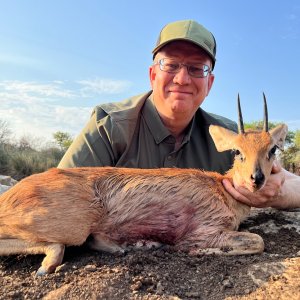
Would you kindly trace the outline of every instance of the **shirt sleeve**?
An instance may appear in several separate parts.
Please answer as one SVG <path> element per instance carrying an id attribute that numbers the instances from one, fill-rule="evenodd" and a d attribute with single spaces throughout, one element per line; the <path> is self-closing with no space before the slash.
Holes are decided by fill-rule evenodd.
<path id="1" fill-rule="evenodd" d="M 99 121 L 97 121 L 97 114 L 95 110 L 88 122 L 81 132 L 73 142 L 59 163 L 58 168 L 86 167 L 87 166 L 91 167 L 100 166 L 115 166 L 115 161 L 114 156 L 111 145 L 109 135 L 105 127 L 100 124 L 106 122 L 109 116 L 105 116 Z"/>

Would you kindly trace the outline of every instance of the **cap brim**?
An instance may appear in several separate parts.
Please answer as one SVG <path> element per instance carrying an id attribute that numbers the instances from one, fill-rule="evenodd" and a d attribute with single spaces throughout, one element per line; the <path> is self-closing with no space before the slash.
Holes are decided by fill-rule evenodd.
<path id="1" fill-rule="evenodd" d="M 173 38 L 175 39 L 171 39 L 159 45 L 152 50 L 153 55 L 153 59 L 154 58 L 158 51 L 162 49 L 163 47 L 172 42 L 177 41 L 184 41 L 192 43 L 199 47 L 211 58 L 213 63 L 213 67 L 214 67 L 216 59 L 204 46 L 200 44 L 195 42 L 195 41 L 185 38 Z"/>

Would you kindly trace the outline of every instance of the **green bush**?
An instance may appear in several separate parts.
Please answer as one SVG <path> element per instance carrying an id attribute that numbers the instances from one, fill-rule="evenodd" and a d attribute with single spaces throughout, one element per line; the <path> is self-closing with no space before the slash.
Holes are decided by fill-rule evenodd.
<path id="1" fill-rule="evenodd" d="M 21 152 L 12 156 L 11 161 L 12 167 L 14 171 L 14 175 L 19 178 L 19 179 L 30 175 L 34 173 L 38 173 L 43 171 L 43 169 L 41 166 L 40 160 L 37 156 L 32 153 L 29 153 Z"/>
<path id="2" fill-rule="evenodd" d="M 49 162 L 52 167 L 55 166 L 57 166 L 60 161 L 62 158 L 65 152 L 63 150 L 53 147 L 45 149 L 40 152 L 41 157 L 43 157 L 46 159 L 50 159 L 51 162 Z"/>
<path id="3" fill-rule="evenodd" d="M 12 176 L 17 180 L 35 173 L 39 173 L 48 170 L 49 168 L 56 167 L 71 143 L 72 143 L 72 136 L 66 132 L 59 131 L 53 134 L 54 139 L 56 143 L 55 144 L 47 142 L 48 146 L 39 139 L 36 138 L 29 135 L 25 135 L 17 140 L 11 140 L 11 134 L 12 132 L 7 122 L 0 119 L 0 174 Z"/>
<path id="4" fill-rule="evenodd" d="M 1 144 L 0 147 L 0 173 L 7 173 L 9 170 L 9 158 L 7 152 L 6 152 L 3 144 Z"/>
<path id="5" fill-rule="evenodd" d="M 61 156 L 61 152 L 59 155 L 57 151 L 53 151 L 51 156 L 47 151 L 41 151 L 21 151 L 11 156 L 11 164 L 13 171 L 15 177 L 20 179 L 33 174 L 42 172 L 48 170 L 49 168 L 56 167 L 59 162 Z"/>

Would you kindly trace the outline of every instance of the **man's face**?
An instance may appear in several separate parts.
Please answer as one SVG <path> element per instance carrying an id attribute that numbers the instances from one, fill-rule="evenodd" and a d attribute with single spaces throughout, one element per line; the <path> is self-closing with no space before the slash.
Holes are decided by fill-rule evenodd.
<path id="1" fill-rule="evenodd" d="M 186 118 L 190 120 L 209 92 L 211 88 L 214 78 L 213 74 L 209 74 L 204 78 L 198 78 L 190 76 L 185 65 L 175 74 L 166 72 L 161 70 L 158 64 L 157 64 L 150 67 L 150 79 L 153 92 L 154 101 L 157 109 L 161 116 L 169 119 Z M 155 62 L 163 58 L 171 58 L 181 63 L 188 64 L 200 63 L 208 65 L 211 69 L 212 64 L 211 60 L 207 54 L 199 47 L 191 43 L 183 41 L 177 41 L 166 45 L 162 50 L 158 52 L 155 58 Z"/>

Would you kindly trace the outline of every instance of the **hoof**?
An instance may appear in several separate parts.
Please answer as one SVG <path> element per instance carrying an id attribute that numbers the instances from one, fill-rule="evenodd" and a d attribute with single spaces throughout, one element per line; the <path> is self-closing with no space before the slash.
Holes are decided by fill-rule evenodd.
<path id="1" fill-rule="evenodd" d="M 57 267 L 53 266 L 46 268 L 45 266 L 41 266 L 36 273 L 35 276 L 44 276 L 52 273 L 57 269 L 55 268 Z"/>
<path id="2" fill-rule="evenodd" d="M 49 274 L 46 270 L 45 268 L 41 267 L 40 267 L 36 273 L 35 275 L 36 277 L 48 275 Z"/>

